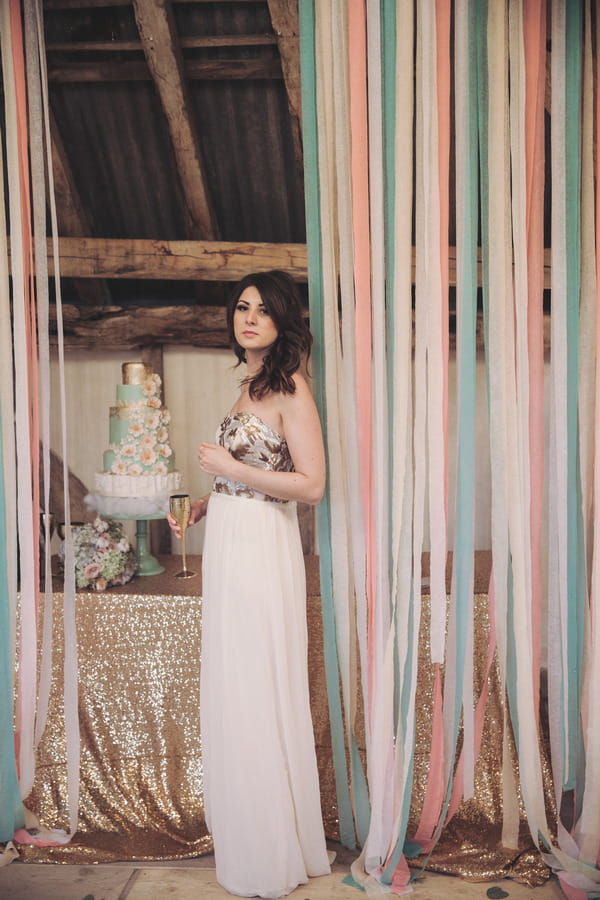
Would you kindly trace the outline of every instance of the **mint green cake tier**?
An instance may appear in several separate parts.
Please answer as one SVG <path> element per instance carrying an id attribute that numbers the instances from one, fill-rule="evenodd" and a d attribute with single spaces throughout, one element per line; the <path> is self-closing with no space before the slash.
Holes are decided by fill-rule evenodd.
<path id="1" fill-rule="evenodd" d="M 119 446 L 121 442 L 138 439 L 142 434 L 155 433 L 161 428 L 168 424 L 166 410 L 145 406 L 111 407 L 109 415 L 109 445 L 114 446 Z M 135 435 L 132 429 L 138 428 L 139 433 Z M 149 425 L 157 422 L 158 424 Z"/>
<path id="2" fill-rule="evenodd" d="M 117 455 L 114 450 L 109 449 L 103 452 L 103 471 L 106 473 L 110 473 L 117 458 Z M 173 452 L 171 455 L 163 460 L 166 466 L 167 472 L 173 472 L 175 467 L 174 464 L 175 461 Z M 141 468 L 144 473 L 152 473 L 154 469 L 154 466 L 147 466 L 140 462 L 138 458 L 134 461 Z"/>
<path id="3" fill-rule="evenodd" d="M 147 397 L 141 384 L 119 384 L 117 388 L 116 396 L 118 405 L 130 406 L 139 403 L 147 403 Z"/>

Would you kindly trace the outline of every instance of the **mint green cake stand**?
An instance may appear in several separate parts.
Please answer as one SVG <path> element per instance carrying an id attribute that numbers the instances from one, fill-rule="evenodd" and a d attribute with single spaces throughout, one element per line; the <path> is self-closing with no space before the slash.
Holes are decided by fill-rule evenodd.
<path id="1" fill-rule="evenodd" d="M 136 575 L 141 576 L 146 576 L 155 575 L 163 573 L 165 569 L 153 555 L 149 552 L 148 537 L 148 520 L 157 520 L 166 518 L 164 514 L 146 515 L 143 517 L 137 517 L 120 514 L 112 514 L 106 518 L 136 521 L 136 552 L 137 564 Z"/>

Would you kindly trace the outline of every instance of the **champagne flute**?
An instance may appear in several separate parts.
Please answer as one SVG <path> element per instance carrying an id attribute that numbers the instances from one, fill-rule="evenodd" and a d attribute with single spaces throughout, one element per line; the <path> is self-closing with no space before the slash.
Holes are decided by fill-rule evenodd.
<path id="1" fill-rule="evenodd" d="M 187 569 L 186 562 L 186 532 L 190 514 L 191 504 L 189 494 L 175 494 L 170 496 L 169 503 L 170 512 L 181 529 L 183 567 L 182 571 L 176 573 L 176 577 L 185 578 L 191 577 L 196 574 Z"/>

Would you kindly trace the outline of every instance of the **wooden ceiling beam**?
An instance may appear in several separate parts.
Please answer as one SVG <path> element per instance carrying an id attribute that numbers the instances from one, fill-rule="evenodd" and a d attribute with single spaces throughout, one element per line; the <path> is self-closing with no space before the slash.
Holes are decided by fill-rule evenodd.
<path id="1" fill-rule="evenodd" d="M 251 34 L 249 35 L 202 35 L 190 37 L 181 37 L 179 43 L 183 49 L 226 47 L 272 46 L 278 43 L 276 35 L 262 34 Z M 46 44 L 46 52 L 142 52 L 142 41 L 116 40 L 108 41 L 71 41 L 51 42 Z"/>
<path id="2" fill-rule="evenodd" d="M 179 47 L 175 21 L 170 0 L 133 0 L 133 7 L 146 59 L 162 104 L 169 130 L 180 181 L 189 238 L 201 240 L 210 240 L 218 237 L 218 227 L 192 106 L 188 96 L 182 53 Z"/>
<path id="3" fill-rule="evenodd" d="M 204 347 L 229 347 L 225 307 L 202 306 L 136 307 L 128 308 L 116 307 L 80 308 L 66 304 L 63 308 L 63 334 L 65 347 L 69 349 L 90 349 L 109 346 L 114 349 L 144 350 L 147 354 L 150 348 L 167 344 L 187 344 Z M 53 346 L 57 340 L 57 327 L 53 306 L 50 311 L 50 341 Z"/>
<path id="4" fill-rule="evenodd" d="M 286 271 L 299 282 L 306 282 L 308 277 L 306 244 L 209 241 L 167 241 L 142 239 L 74 238 L 62 236 L 59 241 L 60 276 L 75 278 L 125 278 L 145 280 L 176 280 L 234 282 L 252 272 L 280 269 Z M 456 287 L 456 247 L 450 247 L 448 256 L 449 286 Z M 544 289 L 551 290 L 551 250 L 547 247 L 544 252 Z M 48 267 L 50 275 L 54 275 L 52 244 L 48 238 Z M 481 251 L 479 251 L 478 272 L 478 284 L 481 285 Z M 413 246 L 412 284 L 415 280 L 415 249 Z M 10 238 L 8 244 L 10 265 Z"/>
<path id="5" fill-rule="evenodd" d="M 298 166 L 302 171 L 303 161 L 301 115 L 301 89 L 300 66 L 298 0 L 268 0 L 268 4 L 272 25 L 276 35 L 281 61 L 281 66 L 287 94 L 289 107 L 292 123 L 292 129 L 295 155 Z"/>
<path id="6" fill-rule="evenodd" d="M 63 310 L 63 334 L 64 344 L 67 349 L 93 349 L 109 346 L 115 349 L 138 351 L 147 356 L 166 344 L 221 348 L 229 347 L 225 306 L 219 306 L 111 307 L 86 308 L 64 305 Z M 485 337 L 482 313 L 477 316 L 476 341 L 477 353 L 485 353 Z M 551 339 L 551 324 L 550 315 L 544 315 L 544 343 L 545 357 L 549 358 Z M 50 306 L 50 342 L 54 347 L 58 339 L 55 306 Z M 450 351 L 456 352 L 456 327 L 450 327 Z"/>
<path id="7" fill-rule="evenodd" d="M 44 9 L 51 10 L 71 9 L 84 10 L 98 8 L 123 7 L 131 5 L 131 0 L 43 0 Z M 211 3 L 215 0 L 177 0 L 178 3 Z M 219 0 L 220 3 L 236 2 L 259 3 L 264 0 Z"/>
<path id="8" fill-rule="evenodd" d="M 64 83 L 149 81 L 152 77 L 146 63 L 141 61 L 116 61 L 54 64 L 49 60 L 48 69 L 48 77 L 51 82 Z M 216 60 L 206 61 L 188 60 L 183 62 L 183 67 L 187 80 L 277 80 L 282 78 L 281 62 L 277 59 L 248 59 L 244 60 Z"/>
<path id="9" fill-rule="evenodd" d="M 85 278 L 113 278 L 233 282 L 252 272 L 279 269 L 287 271 L 298 281 L 307 281 L 307 256 L 305 244 L 294 244 L 209 241 L 167 241 L 140 239 L 117 239 L 60 237 L 59 242 L 60 277 Z M 54 275 L 52 244 L 48 239 L 48 256 L 49 274 Z"/>

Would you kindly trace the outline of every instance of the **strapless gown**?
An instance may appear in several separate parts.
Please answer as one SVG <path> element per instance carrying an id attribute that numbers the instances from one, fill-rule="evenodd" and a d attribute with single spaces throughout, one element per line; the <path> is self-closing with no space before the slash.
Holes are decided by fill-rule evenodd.
<path id="1" fill-rule="evenodd" d="M 281 898 L 312 877 L 331 872 L 322 823 L 318 777 L 308 689 L 305 569 L 295 503 L 277 500 L 225 479 L 216 477 L 208 506 L 203 561 L 202 655 L 200 704 L 205 815 L 214 840 L 217 881 L 233 895 Z M 287 445 L 273 429 L 253 414 L 243 413 L 226 416 L 217 434 L 217 440 L 247 464 L 287 472 L 293 468 Z"/>

